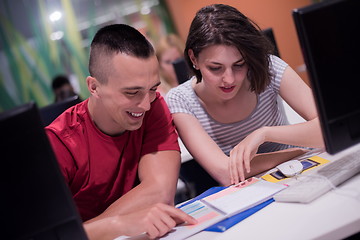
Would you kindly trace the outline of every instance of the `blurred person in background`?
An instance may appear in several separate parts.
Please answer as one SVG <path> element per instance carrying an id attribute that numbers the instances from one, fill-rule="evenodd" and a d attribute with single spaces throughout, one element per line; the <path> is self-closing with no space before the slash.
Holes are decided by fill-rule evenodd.
<path id="1" fill-rule="evenodd" d="M 66 75 L 58 75 L 54 77 L 52 81 L 52 89 L 55 96 L 55 98 L 54 102 L 57 102 L 62 101 L 70 97 L 77 95 L 69 79 Z"/>
<path id="2" fill-rule="evenodd" d="M 178 80 L 173 66 L 173 62 L 181 58 L 184 58 L 183 53 L 185 47 L 184 43 L 180 38 L 180 37 L 174 34 L 169 34 L 162 37 L 159 41 L 156 46 L 156 53 L 160 66 L 160 70 L 161 84 L 158 89 L 159 93 L 160 92 L 164 97 L 168 91 L 172 88 L 178 86 Z"/>

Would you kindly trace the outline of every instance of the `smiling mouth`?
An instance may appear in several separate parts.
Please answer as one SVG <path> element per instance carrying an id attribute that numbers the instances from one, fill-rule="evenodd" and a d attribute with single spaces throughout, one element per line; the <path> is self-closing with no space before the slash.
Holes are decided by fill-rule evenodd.
<path id="1" fill-rule="evenodd" d="M 220 87 L 221 90 L 225 92 L 231 92 L 235 87 L 236 86 L 231 86 L 229 87 Z"/>
<path id="2" fill-rule="evenodd" d="M 138 113 L 131 112 L 127 112 L 131 117 L 138 118 L 142 117 L 144 114 L 144 112 Z"/>

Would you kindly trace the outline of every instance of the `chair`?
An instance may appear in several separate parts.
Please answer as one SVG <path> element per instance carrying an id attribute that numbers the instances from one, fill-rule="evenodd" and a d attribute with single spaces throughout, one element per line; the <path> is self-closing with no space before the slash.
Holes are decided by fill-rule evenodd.
<path id="1" fill-rule="evenodd" d="M 179 143 L 181 151 L 181 164 L 178 181 L 177 190 L 175 198 L 175 202 L 176 204 L 187 200 L 193 198 L 198 195 L 202 193 L 208 189 L 215 186 L 221 185 L 211 177 L 196 161 L 191 155 L 188 151 L 183 143 L 179 137 Z"/>
<path id="2" fill-rule="evenodd" d="M 222 185 L 219 183 L 209 174 L 207 172 L 195 159 L 192 159 L 192 160 L 182 163 L 180 169 L 179 178 L 186 184 L 190 198 L 192 198 L 202 193 L 212 187 L 218 186 Z"/>
<path id="3" fill-rule="evenodd" d="M 60 102 L 57 102 L 44 107 L 40 108 L 40 113 L 43 123 L 44 127 L 50 124 L 56 118 L 67 109 L 70 107 L 79 103 L 82 101 L 79 96 L 76 95 L 68 98 Z"/>

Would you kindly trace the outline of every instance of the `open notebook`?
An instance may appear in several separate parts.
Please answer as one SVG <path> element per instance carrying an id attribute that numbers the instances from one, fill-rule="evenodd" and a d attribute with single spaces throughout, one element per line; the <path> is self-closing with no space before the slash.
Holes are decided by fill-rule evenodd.
<path id="1" fill-rule="evenodd" d="M 207 228 L 223 220 L 252 208 L 267 201 L 272 198 L 274 194 L 286 188 L 286 186 L 282 184 L 268 182 L 257 178 L 251 178 L 238 185 L 234 185 L 215 193 L 197 200 L 189 202 L 178 207 L 183 211 L 197 219 L 198 223 L 194 225 L 181 225 L 177 226 L 169 233 L 160 239 L 183 239 Z"/>

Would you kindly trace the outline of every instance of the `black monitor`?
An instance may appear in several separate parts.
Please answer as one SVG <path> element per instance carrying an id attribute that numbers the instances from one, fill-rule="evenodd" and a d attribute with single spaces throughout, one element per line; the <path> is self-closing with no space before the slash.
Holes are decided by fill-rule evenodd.
<path id="1" fill-rule="evenodd" d="M 44 127 L 48 125 L 67 109 L 72 106 L 83 101 L 79 98 L 80 97 L 76 95 L 71 97 L 70 97 L 63 100 L 59 102 L 53 103 L 44 107 L 40 108 L 40 113 L 43 123 Z"/>
<path id="2" fill-rule="evenodd" d="M 187 63 L 184 58 L 180 58 L 176 60 L 172 63 L 172 64 L 174 68 L 178 83 L 181 84 L 185 82 L 190 79 L 191 75 L 190 70 Z"/>
<path id="3" fill-rule="evenodd" d="M 272 44 L 274 48 L 274 55 L 278 56 L 279 58 L 280 56 L 280 55 L 277 43 L 275 37 L 274 33 L 272 28 L 267 28 L 262 30 L 263 34 L 269 39 Z"/>
<path id="4" fill-rule="evenodd" d="M 29 103 L 11 110 L 9 110 L 0 114 L 0 127 L 1 165 L 0 184 L 2 193 L 0 198 L 2 223 L 1 239 L 19 239 L 50 240 L 88 239 L 82 226 L 82 222 L 67 185 L 59 169 L 56 159 L 44 130 L 38 109 L 34 103 Z"/>
<path id="5" fill-rule="evenodd" d="M 316 103 L 322 129 L 327 152 L 333 154 L 352 146 L 360 142 L 360 93 L 359 89 L 360 77 L 359 69 L 360 65 L 360 37 L 358 33 L 360 29 L 360 0 L 338 0 L 334 1 L 325 1 L 305 7 L 293 10 L 293 16 L 305 62 L 308 72 Z"/>

